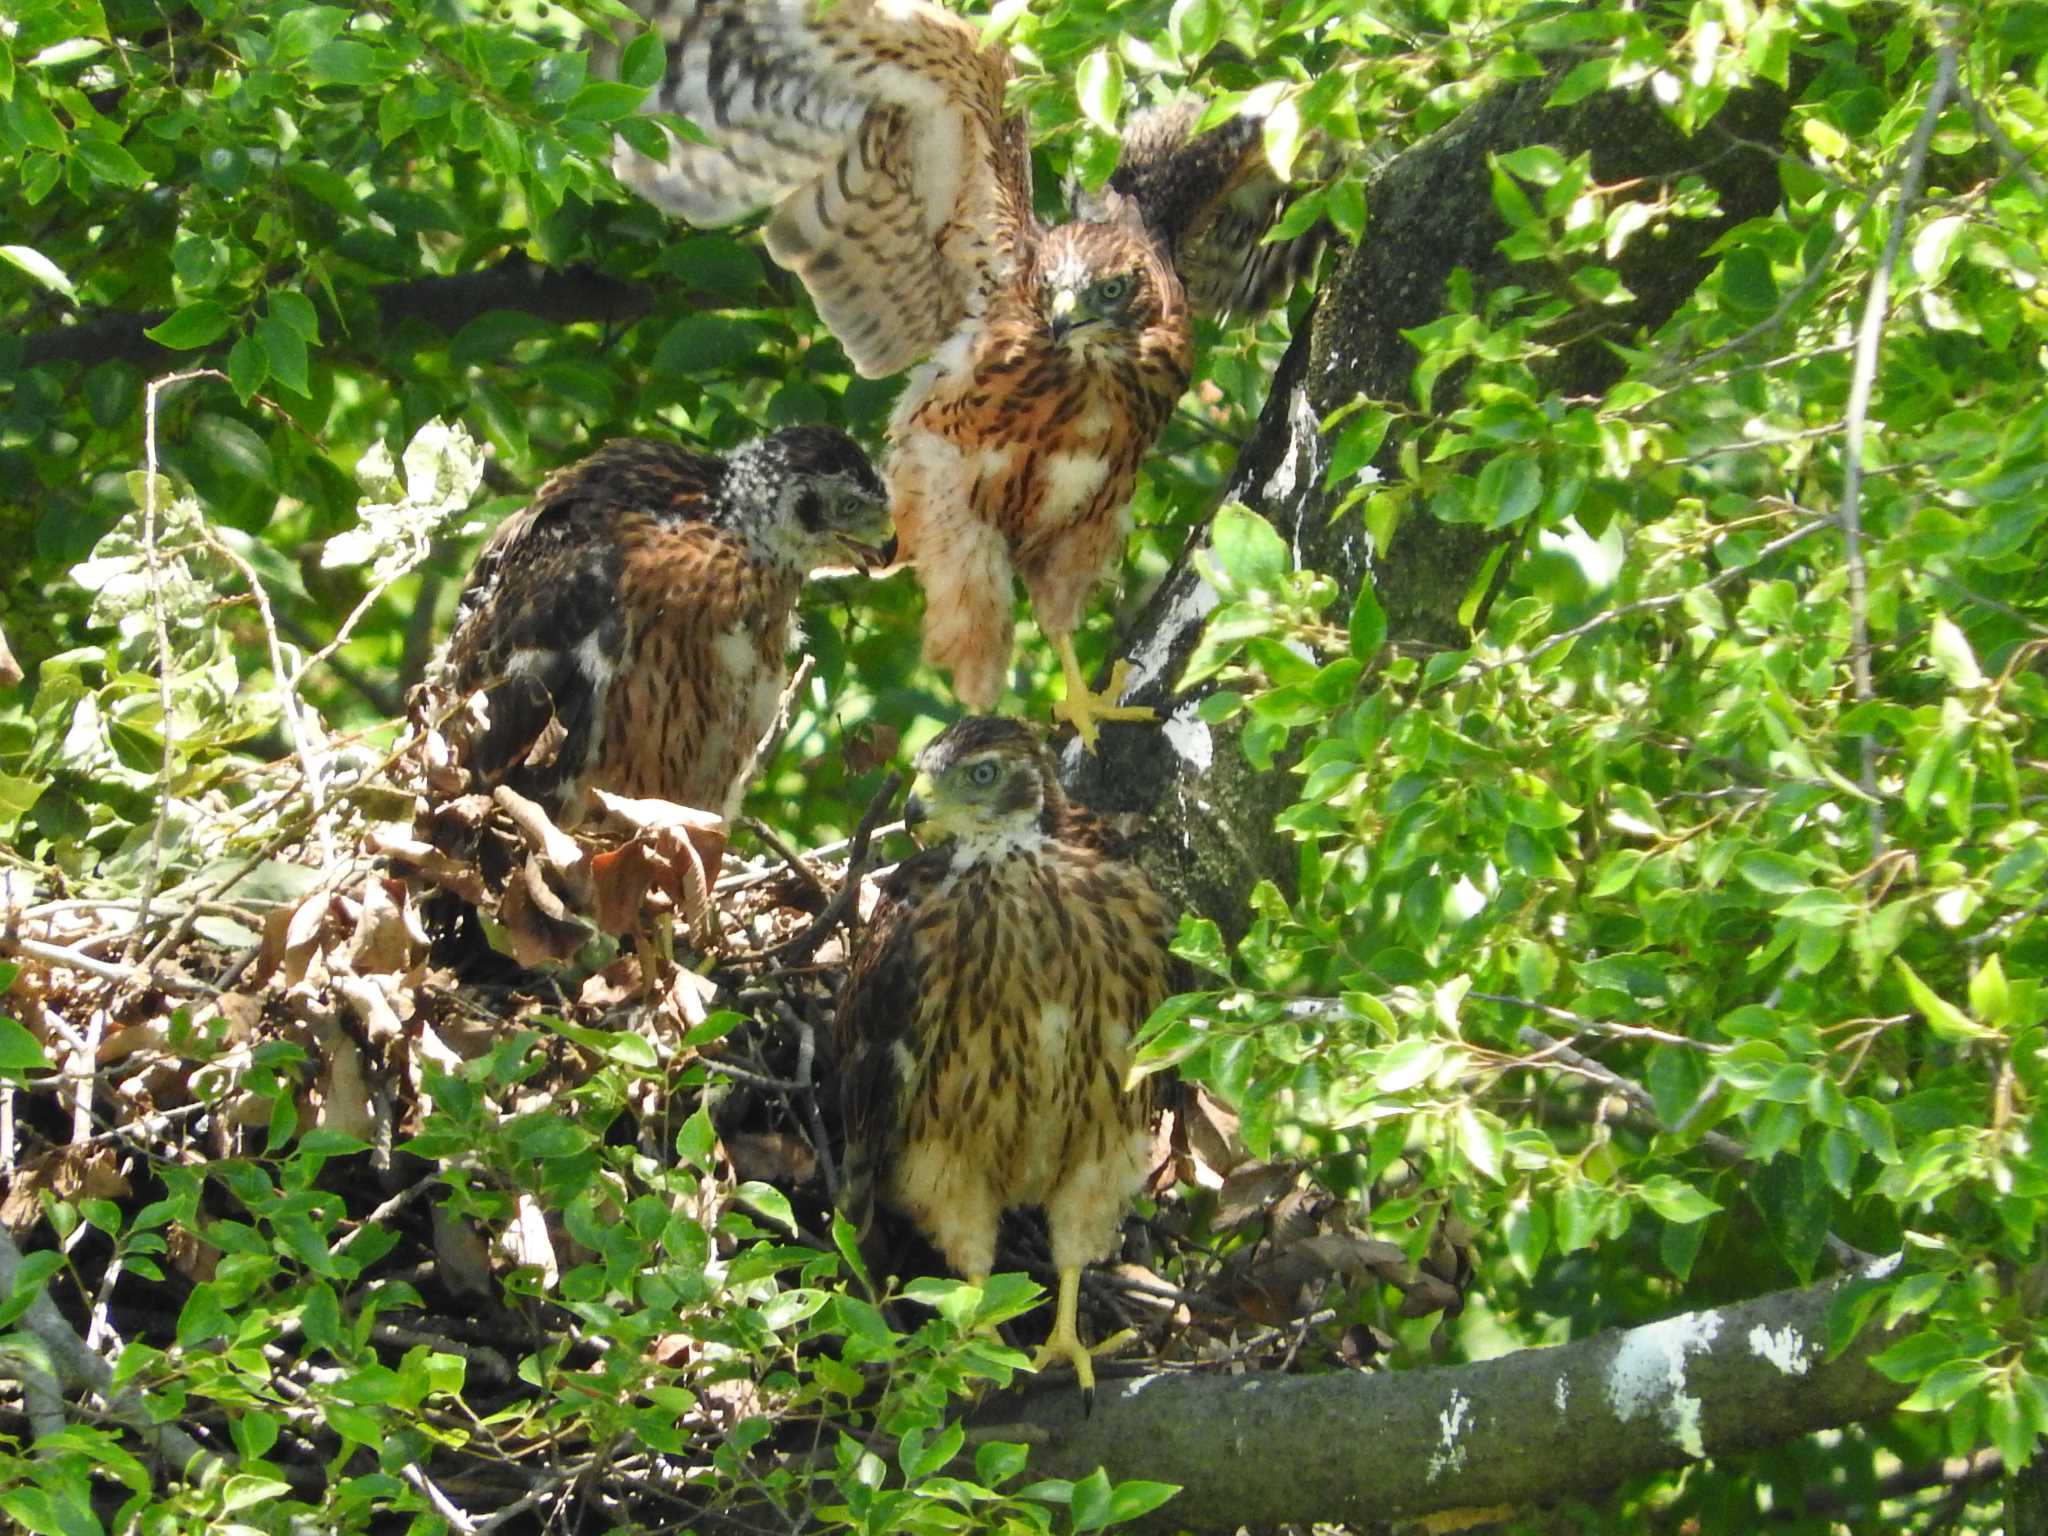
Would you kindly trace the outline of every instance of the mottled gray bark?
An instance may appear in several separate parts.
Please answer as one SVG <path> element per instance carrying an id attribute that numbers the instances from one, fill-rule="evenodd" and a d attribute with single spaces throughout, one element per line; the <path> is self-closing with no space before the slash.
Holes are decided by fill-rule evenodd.
<path id="1" fill-rule="evenodd" d="M 1179 1484 L 1183 1491 L 1148 1522 L 1156 1530 L 1405 1521 L 1448 1510 L 1500 1510 L 1600 1494 L 1630 1477 L 1760 1448 L 1886 1412 L 1907 1393 L 1866 1363 L 1887 1338 L 1875 1326 L 1835 1360 L 1824 1357 L 1830 1303 L 1852 1278 L 1771 1294 L 1752 1301 L 1468 1365 L 1396 1372 L 1288 1376 L 1154 1375 L 1105 1380 L 1090 1416 L 1070 1383 L 1003 1406 L 1007 1421 L 977 1424 L 979 1435 L 1030 1441 L 1033 1475 L 1080 1478 L 1102 1465 L 1114 1480 L 1147 1479 Z"/>
<path id="2" fill-rule="evenodd" d="M 1676 223 L 1657 237 L 1639 236 L 1612 263 L 1636 300 L 1598 313 L 1599 329 L 1562 348 L 1543 365 L 1546 385 L 1573 394 L 1594 394 L 1616 381 L 1623 365 L 1609 343 L 1640 339 L 1668 319 L 1712 267 L 1707 247 L 1735 223 L 1767 213 L 1779 199 L 1775 162 L 1761 146 L 1778 141 L 1790 103 L 1775 91 L 1738 94 L 1706 133 L 1687 139 L 1645 98 L 1600 94 L 1558 111 L 1545 106 L 1552 82 L 1534 81 L 1495 94 L 1383 168 L 1369 187 L 1370 227 L 1363 245 L 1329 264 L 1320 292 L 1275 380 L 1264 412 L 1236 467 L 1228 494 L 1264 515 L 1291 541 L 1300 562 L 1338 580 L 1340 619 L 1364 581 L 1372 581 L 1396 645 L 1438 648 L 1466 643 L 1456 611 L 1501 535 L 1412 512 L 1383 553 L 1372 552 L 1359 515 L 1328 516 L 1347 487 L 1322 488 L 1327 456 L 1317 424 L 1328 412 L 1357 398 L 1410 405 L 1415 349 L 1400 333 L 1438 316 L 1449 276 L 1463 268 L 1480 297 L 1508 283 L 1543 291 L 1556 279 L 1547 267 L 1510 264 L 1495 249 L 1508 230 L 1493 208 L 1489 157 L 1529 144 L 1552 144 L 1569 156 L 1587 151 L 1600 184 L 1635 182 L 1646 199 L 1688 173 L 1716 188 L 1723 216 Z M 1244 764 L 1234 728 L 1206 728 L 1192 717 L 1197 697 L 1174 686 L 1213 600 L 1185 555 L 1134 622 L 1120 650 L 1134 661 L 1133 699 L 1174 718 L 1166 731 L 1118 728 L 1107 732 L 1099 758 L 1068 752 L 1069 787 L 1087 804 L 1154 817 L 1142 856 L 1168 890 L 1236 938 L 1246 924 L 1245 894 L 1260 877 L 1292 886 L 1294 846 L 1271 831 L 1274 814 L 1292 799 L 1289 773 L 1256 774 Z M 1374 465 L 1384 477 L 1396 476 L 1403 431 L 1397 421 Z M 1434 398 L 1440 411 L 1458 401 L 1454 374 L 1439 381 Z"/>

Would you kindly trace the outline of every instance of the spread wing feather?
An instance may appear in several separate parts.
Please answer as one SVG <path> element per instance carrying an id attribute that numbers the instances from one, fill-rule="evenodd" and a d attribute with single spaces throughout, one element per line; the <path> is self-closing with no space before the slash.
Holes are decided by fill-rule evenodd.
<path id="1" fill-rule="evenodd" d="M 984 48 L 975 26 L 923 0 L 837 0 L 821 11 L 808 0 L 673 0 L 655 19 L 669 40 L 669 69 L 653 105 L 689 117 L 713 142 L 699 145 L 671 139 L 667 160 L 654 162 L 621 142 L 613 163 L 622 180 L 651 201 L 700 225 L 730 222 L 761 206 L 774 209 L 766 234 L 771 255 L 799 276 L 858 371 L 871 378 L 899 371 L 927 355 L 983 304 L 1010 267 L 1030 213 L 1029 158 L 1020 123 L 1003 115 L 1009 63 L 1001 47 Z"/>
<path id="2" fill-rule="evenodd" d="M 1150 230 L 1169 248 L 1191 305 L 1199 314 L 1257 315 L 1281 299 L 1310 267 L 1331 230 L 1321 221 L 1293 239 L 1263 244 L 1285 204 L 1286 188 L 1264 157 L 1262 118 L 1242 114 L 1198 135 L 1193 132 L 1205 108 L 1200 101 L 1185 99 L 1133 114 L 1122 136 L 1119 164 L 1108 184 L 1109 191 L 1136 202 Z M 1078 217 L 1107 217 L 1112 200 L 1075 191 L 1073 200 Z"/>

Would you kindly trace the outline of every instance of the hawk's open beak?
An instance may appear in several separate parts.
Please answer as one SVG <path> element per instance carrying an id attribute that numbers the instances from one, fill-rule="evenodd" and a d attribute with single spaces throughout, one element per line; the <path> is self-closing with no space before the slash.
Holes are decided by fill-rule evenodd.
<path id="1" fill-rule="evenodd" d="M 864 572 L 872 574 L 894 565 L 898 554 L 898 538 L 892 533 L 880 543 L 849 539 L 845 541 L 857 564 Z"/>

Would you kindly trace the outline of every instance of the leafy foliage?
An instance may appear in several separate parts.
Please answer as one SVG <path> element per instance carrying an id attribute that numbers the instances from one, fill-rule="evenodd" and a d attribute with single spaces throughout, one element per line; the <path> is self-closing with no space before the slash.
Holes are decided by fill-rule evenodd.
<path id="1" fill-rule="evenodd" d="M 1629 91 L 1709 137 L 1733 91 L 1790 92 L 1777 211 L 1723 233 L 1711 275 L 1655 336 L 1612 331 L 1621 254 L 1715 211 L 1697 176 L 1653 199 L 1544 144 L 1496 160 L 1491 197 L 1525 286 L 1449 285 L 1404 399 L 1357 400 L 1324 420 L 1318 488 L 1380 549 L 1424 518 L 1493 536 L 1456 609 L 1470 646 L 1426 653 L 1242 506 L 1217 512 L 1201 562 L 1219 605 L 1186 676 L 1256 768 L 1293 774 L 1294 878 L 1262 885 L 1236 951 L 1192 914 L 1181 947 L 1215 983 L 1152 1020 L 1149 1053 L 1234 1104 L 1255 1156 L 1301 1159 L 1374 1241 L 1470 1264 L 1470 1305 L 1449 1323 L 1402 1308 L 1382 1271 L 1330 1288 L 1327 1330 L 1378 1329 L 1395 1367 L 1545 1341 L 1805 1279 L 1854 1253 L 1906 1256 L 1842 1310 L 1834 1347 L 1865 1325 L 1914 1325 L 1878 1362 L 1912 1392 L 1902 1413 L 1732 1473 L 1651 1480 L 1582 1519 L 1585 1530 L 1745 1530 L 1815 1488 L 1990 1445 L 2018 1467 L 2048 1424 L 2043 1265 L 2044 556 L 2042 7 L 1667 6 L 1056 0 L 990 20 L 1017 53 L 1048 207 L 1063 175 L 1107 176 L 1122 115 L 1182 89 L 1267 109 L 1269 157 L 1312 176 L 1288 221 L 1366 234 L 1373 166 L 1505 85 L 1547 77 L 1555 108 Z M 619 192 L 605 165 L 661 66 L 660 48 L 614 0 L 505 6 L 21 0 L 0 23 L 0 507 L 7 637 L 35 680 L 0 711 L 0 826 L 8 867 L 81 900 L 185 902 L 202 937 L 249 945 L 317 858 L 387 810 L 367 791 L 477 537 L 554 466 L 621 432 L 676 435 L 720 449 L 787 421 L 832 420 L 876 442 L 893 385 L 863 380 L 746 233 L 682 231 Z M 852 1529 L 1104 1529 L 1167 1499 L 1161 1485 L 1031 1481 L 1022 1446 L 966 1443 L 949 1410 L 1020 1363 L 989 1331 L 1034 1302 L 1023 1281 L 910 1283 L 930 1320 L 902 1334 L 844 1230 L 801 1243 L 785 1195 L 719 1163 L 702 1109 L 650 1138 L 618 1135 L 648 1085 L 701 1096 L 714 1075 L 624 1034 L 536 1024 L 430 1076 L 406 1152 L 441 1168 L 420 1186 L 455 1228 L 506 1242 L 535 1202 L 558 1215 L 584 1259 L 511 1269 L 512 1297 L 575 1323 L 517 1358 L 404 1342 L 385 1319 L 418 1295 L 376 1267 L 395 1238 L 333 1193 L 358 1138 L 299 1121 L 314 1056 L 285 1038 L 248 1047 L 228 1013 L 178 1010 L 166 1037 L 248 1107 L 237 1155 L 151 1168 L 161 1199 L 49 1188 L 3 1326 L 43 1293 L 89 1304 L 121 1275 L 165 1282 L 174 1237 L 220 1251 L 160 1341 L 129 1340 L 115 1373 L 163 1418 L 210 1415 L 237 1451 L 217 1476 L 157 1484 L 111 1423 L 0 1446 L 0 1510 L 33 1531 L 440 1519 L 416 1468 L 437 1450 L 695 1453 L 684 1509 L 729 1507 Z M 799 845 L 847 832 L 894 754 L 949 713 L 916 655 L 915 596 L 902 578 L 814 597 L 812 683 L 749 808 Z M 1127 569 L 1142 594 L 1217 499 L 1292 332 L 1285 318 L 1204 334 L 1199 377 L 1142 482 Z M 1545 382 L 1557 349 L 1601 334 L 1626 367 L 1596 399 Z M 58 1065 L 28 1030 L 0 1023 L 0 1072 L 50 1098 Z M 589 1070 L 543 1102 L 541 1027 Z M 1051 669 L 1030 645 L 1014 705 L 1040 709 Z M 276 1387 L 279 1348 L 322 1362 L 296 1396 Z M 356 1454 L 314 1478 L 287 1452 L 315 1440 Z M 483 1415 L 485 1402 L 501 1368 L 535 1393 Z M 231 902 L 199 899 L 222 869 L 256 870 Z M 1910 1496 L 1881 1516 L 1894 1529 L 1932 1520 Z"/>

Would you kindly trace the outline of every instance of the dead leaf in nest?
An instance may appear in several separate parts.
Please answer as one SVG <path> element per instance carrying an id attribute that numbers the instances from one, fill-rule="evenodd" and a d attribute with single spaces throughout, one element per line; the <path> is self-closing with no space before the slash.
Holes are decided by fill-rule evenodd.
<path id="1" fill-rule="evenodd" d="M 363 1067 L 361 1054 L 353 1040 L 341 1029 L 331 1024 L 314 1027 L 324 1062 L 313 1092 L 313 1123 L 317 1128 L 341 1132 L 368 1143 L 377 1144 L 377 1117 L 372 1108 L 371 1093 Z"/>
<path id="2" fill-rule="evenodd" d="M 558 714 L 551 712 L 547 722 L 536 735 L 524 756 L 524 761 L 529 767 L 544 768 L 555 763 L 567 738 L 567 731 Z"/>
<path id="3" fill-rule="evenodd" d="M 871 724 L 853 728 L 843 735 L 840 749 L 845 772 L 851 778 L 894 764 L 901 744 L 901 733 L 898 728 L 884 724 Z"/>
<path id="4" fill-rule="evenodd" d="M 452 894 L 473 905 L 484 902 L 487 892 L 481 873 L 473 865 L 446 852 L 430 843 L 418 839 L 373 832 L 366 837 L 366 844 L 371 851 L 405 867 L 428 884 Z"/>
<path id="5" fill-rule="evenodd" d="M 372 876 L 364 881 L 355 931 L 347 946 L 348 967 L 360 975 L 407 973 L 424 958 L 429 938 L 412 904 L 410 891 L 401 879 Z"/>
<path id="6" fill-rule="evenodd" d="M 711 911 L 710 892 L 716 881 L 728 840 L 724 820 L 716 814 L 662 800 L 625 797 L 596 789 L 591 798 L 604 815 L 596 830 L 624 836 L 618 848 L 593 859 L 593 880 L 600 885 L 597 900 L 600 924 L 610 933 L 625 934 L 637 927 L 642 906 L 651 891 L 661 892 L 692 934 L 704 936 Z"/>
<path id="7" fill-rule="evenodd" d="M 1419 1317 L 1442 1311 L 1454 1316 L 1462 1307 L 1462 1297 L 1458 1289 L 1447 1281 L 1424 1270 L 1420 1272 L 1404 1288 L 1405 1293 L 1398 1314 L 1406 1318 Z"/>
<path id="8" fill-rule="evenodd" d="M 1405 1253 L 1393 1243 L 1342 1232 L 1326 1232 L 1285 1242 L 1261 1244 L 1250 1264 L 1225 1278 L 1226 1294 L 1233 1303 L 1274 1326 L 1292 1320 L 1305 1311 L 1305 1292 L 1328 1281 L 1358 1282 L 1370 1278 L 1406 1289 L 1414 1283 Z"/>
<path id="9" fill-rule="evenodd" d="M 18 1166 L 0 1203 L 0 1223 L 19 1233 L 41 1217 L 40 1195 L 46 1192 L 55 1199 L 74 1202 L 81 1199 L 117 1200 L 132 1194 L 128 1180 L 119 1172 L 112 1147 L 64 1145 L 47 1149 Z"/>
<path id="10" fill-rule="evenodd" d="M 1256 1218 L 1266 1215 L 1297 1187 L 1300 1177 L 1299 1165 L 1267 1163 L 1239 1167 L 1223 1181 L 1211 1226 L 1216 1232 L 1229 1232 Z"/>
<path id="11" fill-rule="evenodd" d="M 759 1181 L 788 1186 L 802 1184 L 813 1178 L 818 1168 L 814 1151 L 806 1141 L 787 1133 L 777 1132 L 763 1133 L 735 1132 L 722 1139 L 737 1178 L 743 1181 Z"/>
<path id="12" fill-rule="evenodd" d="M 576 838 L 558 826 L 540 804 L 501 784 L 492 789 L 491 803 L 507 816 L 538 859 L 560 879 L 564 888 L 581 898 L 583 893 L 585 850 Z"/>
<path id="13" fill-rule="evenodd" d="M 638 1000 L 643 991 L 637 957 L 623 954 L 610 965 L 586 978 L 579 989 L 577 1001 L 580 1007 L 599 1013 Z"/>
<path id="14" fill-rule="evenodd" d="M 493 1293 L 488 1246 L 476 1229 L 466 1218 L 453 1214 L 438 1202 L 431 1209 L 432 1240 L 436 1256 L 436 1273 L 441 1282 L 457 1295 L 489 1298 Z"/>
<path id="15" fill-rule="evenodd" d="M 166 1254 L 172 1265 L 179 1273 L 194 1284 L 208 1283 L 214 1279 L 222 1251 L 179 1224 L 173 1223 L 165 1231 Z"/>
<path id="16" fill-rule="evenodd" d="M 680 1333 L 670 1333 L 657 1336 L 652 1342 L 649 1352 L 656 1363 L 667 1366 L 687 1361 L 697 1350 L 697 1341 L 689 1335 Z"/>
<path id="17" fill-rule="evenodd" d="M 285 911 L 281 951 L 280 955 L 287 987 L 296 987 L 304 981 L 314 961 L 320 954 L 322 937 L 337 899 L 333 893 L 325 890 L 315 890 Z M 266 924 L 266 948 L 268 944 L 269 924 Z"/>
<path id="18" fill-rule="evenodd" d="M 438 796 L 456 795 L 468 785 L 468 773 L 461 765 L 455 745 L 441 728 L 422 723 L 417 739 L 417 758 L 429 789 Z M 410 702 L 417 720 L 425 711 L 428 703 L 418 689 Z"/>
<path id="19" fill-rule="evenodd" d="M 1199 1085 L 1190 1085 L 1173 1117 L 1174 1144 L 1183 1165 L 1181 1176 L 1188 1182 L 1204 1188 L 1217 1189 L 1231 1173 L 1250 1157 L 1239 1136 L 1239 1118 L 1230 1108 Z"/>
<path id="20" fill-rule="evenodd" d="M 495 915 L 507 938 L 513 959 L 523 967 L 534 968 L 546 963 L 564 961 L 575 955 L 591 939 L 592 927 L 575 914 L 552 887 L 538 855 L 532 855 L 506 887 Z"/>

